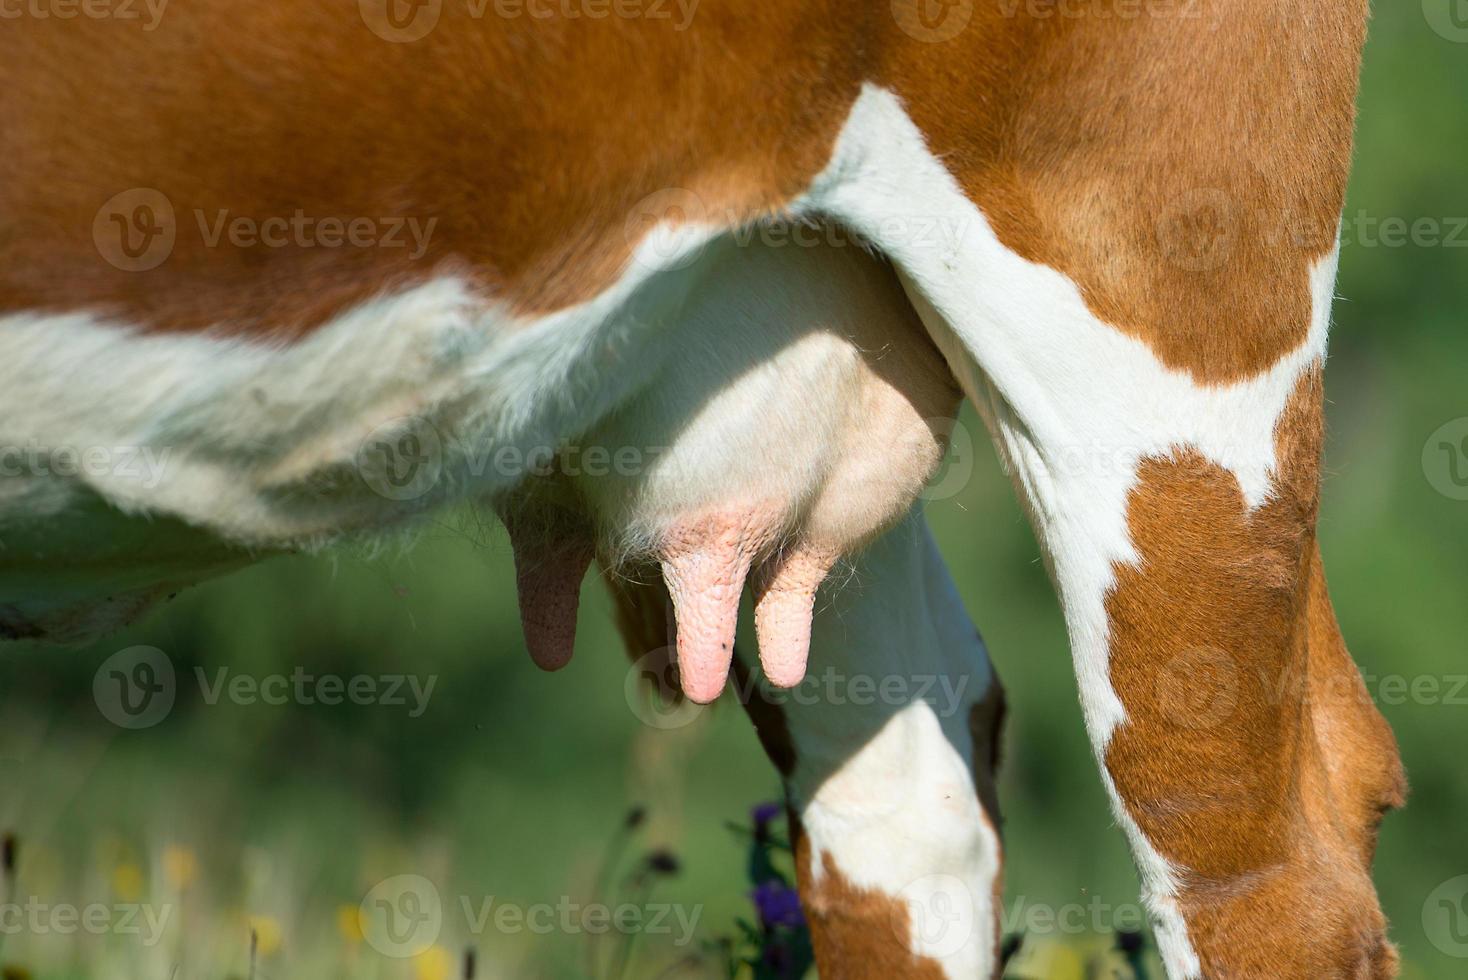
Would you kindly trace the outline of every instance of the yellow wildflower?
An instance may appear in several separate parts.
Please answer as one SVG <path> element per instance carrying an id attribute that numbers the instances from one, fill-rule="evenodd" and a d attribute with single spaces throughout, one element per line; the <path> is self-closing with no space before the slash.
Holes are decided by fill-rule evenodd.
<path id="1" fill-rule="evenodd" d="M 142 870 L 135 863 L 123 863 L 115 867 L 112 876 L 112 883 L 113 889 L 118 898 L 125 902 L 135 902 L 139 900 L 142 894 L 144 879 Z"/>
<path id="2" fill-rule="evenodd" d="M 253 915 L 248 918 L 250 928 L 257 937 L 257 949 L 261 956 L 271 955 L 281 947 L 282 931 L 279 923 L 274 917 Z"/>
<path id="3" fill-rule="evenodd" d="M 435 945 L 428 948 L 414 959 L 414 980 L 451 980 L 455 969 L 455 960 L 452 954 L 442 946 Z"/>
<path id="4" fill-rule="evenodd" d="M 338 931 L 342 938 L 350 944 L 355 944 L 361 942 L 363 938 L 362 925 L 360 919 L 360 910 L 358 905 L 344 904 L 337 907 L 336 918 Z"/>
<path id="5" fill-rule="evenodd" d="M 164 849 L 161 862 L 164 876 L 170 887 L 175 891 L 181 892 L 187 889 L 197 876 L 198 862 L 192 849 L 181 845 L 169 845 Z"/>

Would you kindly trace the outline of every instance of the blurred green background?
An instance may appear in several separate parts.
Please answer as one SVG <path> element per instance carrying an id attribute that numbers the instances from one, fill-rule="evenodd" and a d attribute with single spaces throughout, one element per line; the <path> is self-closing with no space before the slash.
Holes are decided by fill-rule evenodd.
<path id="1" fill-rule="evenodd" d="M 349 911 L 375 881 L 407 870 L 433 878 L 443 895 L 526 905 L 589 893 L 607 841 L 633 802 L 650 808 L 639 846 L 666 846 L 681 858 L 682 874 L 659 887 L 657 898 L 699 909 L 698 937 L 732 934 L 734 917 L 748 914 L 742 844 L 723 826 L 778 789 L 738 706 L 726 705 L 670 731 L 643 724 L 624 687 L 628 672 L 600 586 L 585 588 L 576 660 L 564 673 L 548 677 L 529 665 L 518 629 L 510 553 L 502 530 L 472 514 L 447 514 L 408 551 L 277 559 L 191 591 L 128 631 L 80 652 L 11 646 L 0 657 L 0 830 L 14 831 L 21 847 L 16 892 L 54 902 L 163 901 L 177 906 L 167 941 L 146 949 L 129 936 L 3 934 L 0 959 L 51 977 L 165 977 L 181 961 L 180 980 L 246 974 L 249 921 L 260 936 L 259 977 L 448 977 L 447 961 L 383 959 L 355 935 Z M 1468 414 L 1468 228 L 1468 21 L 1448 17 L 1452 0 L 1380 4 L 1369 40 L 1327 388 L 1331 400 L 1321 536 L 1337 611 L 1350 647 L 1398 736 L 1414 788 L 1408 808 L 1386 820 L 1375 874 L 1409 978 L 1458 978 L 1468 966 L 1425 904 L 1439 885 L 1468 872 L 1468 684 L 1468 505 L 1434 433 Z M 982 438 L 973 476 L 959 495 L 928 506 L 952 570 L 1009 688 L 1011 711 L 1001 791 L 1007 818 L 1007 910 L 1101 903 L 1102 918 L 1082 917 L 1088 928 L 1109 929 L 1137 906 L 1136 878 L 1098 782 L 1079 716 L 1063 626 L 1032 535 Z M 290 673 L 298 664 L 315 673 L 436 676 L 428 710 L 413 718 L 406 708 L 205 703 L 193 672 Z M 137 643 L 165 650 L 181 677 L 178 704 L 156 727 L 126 732 L 106 722 L 92 701 L 92 676 L 107 656 Z M 585 935 L 475 934 L 466 916 L 450 910 L 439 942 L 449 955 L 476 945 L 484 977 L 584 976 Z M 628 976 L 651 976 L 689 950 L 649 936 Z M 1395 242 L 1382 220 L 1436 219 L 1443 241 Z M 1083 976 L 1077 956 L 1064 948 L 1028 965 L 1029 976 Z M 1436 695 L 1403 698 L 1393 677 L 1435 680 Z M 1094 943 L 1084 935 L 1056 934 L 1065 947 Z"/>

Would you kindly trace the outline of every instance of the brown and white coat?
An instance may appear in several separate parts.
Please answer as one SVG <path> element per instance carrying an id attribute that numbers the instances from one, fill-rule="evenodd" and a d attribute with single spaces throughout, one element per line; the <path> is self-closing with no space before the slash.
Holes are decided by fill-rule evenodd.
<path id="1" fill-rule="evenodd" d="M 472 3 L 176 3 L 148 33 L 87 19 L 7 22 L 0 45 L 0 441 L 40 446 L 169 447 L 170 463 L 155 480 L 113 467 L 68 479 L 21 477 L 0 492 L 0 532 L 17 541 L 0 615 L 11 634 L 80 634 L 206 570 L 163 548 L 141 576 L 92 539 L 42 533 L 102 500 L 116 509 L 174 518 L 228 543 L 198 565 L 230 567 L 248 550 L 297 547 L 397 522 L 454 497 L 519 501 L 523 471 L 481 464 L 500 449 L 532 454 L 601 425 L 688 351 L 665 338 L 719 274 L 711 261 L 752 226 L 792 219 L 851 229 L 889 260 L 927 336 L 985 418 L 1037 527 L 1067 618 L 1085 720 L 1173 977 L 1384 977 L 1395 963 L 1368 874 L 1377 819 L 1404 791 L 1391 733 L 1364 700 L 1309 696 L 1355 674 L 1334 623 L 1315 540 L 1324 355 L 1366 4 L 1201 0 L 1148 6 L 1091 0 L 1054 15 L 1009 1 L 704 0 L 685 21 L 629 16 L 508 16 Z M 716 554 L 738 571 L 709 579 L 736 594 L 744 570 L 811 543 L 771 618 L 776 679 L 797 680 L 805 651 L 798 633 L 821 572 L 902 518 L 915 488 L 894 496 L 875 521 L 846 515 L 827 536 L 802 537 L 813 500 L 847 480 L 828 459 L 766 501 L 738 500 L 734 516 L 687 509 L 622 538 L 590 529 L 619 558 L 656 558 L 674 586 Z M 806 850 L 804 879 L 828 975 L 885 977 L 910 956 L 909 975 L 963 976 L 985 968 L 842 924 L 888 878 Z M 419 224 L 421 248 L 325 248 L 292 234 L 269 246 L 211 233 L 219 217 L 263 223 L 293 216 Z M 425 424 L 442 435 L 432 488 L 414 496 L 373 492 L 358 453 L 366 439 Z M 728 595 L 678 646 L 696 697 L 718 693 Z M 1229 676 L 1232 703 L 1204 726 L 1179 722 L 1167 678 L 1207 678 Z M 922 439 L 897 468 L 922 470 Z M 697 605 L 711 593 L 706 582 L 683 589 Z"/>

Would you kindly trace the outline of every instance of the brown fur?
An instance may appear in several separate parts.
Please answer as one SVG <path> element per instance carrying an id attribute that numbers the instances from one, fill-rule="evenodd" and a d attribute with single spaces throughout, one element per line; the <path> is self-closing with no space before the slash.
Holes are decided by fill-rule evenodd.
<path id="1" fill-rule="evenodd" d="M 216 326 L 298 334 L 381 290 L 452 268 L 520 310 L 550 311 L 594 294 L 618 273 L 641 224 L 636 202 L 664 188 L 687 187 L 719 218 L 747 219 L 785 204 L 825 164 L 836 131 L 864 75 L 893 86 L 1007 246 L 1070 275 L 1099 317 L 1146 341 L 1165 362 L 1211 382 L 1250 375 L 1299 342 L 1308 321 L 1304 268 L 1333 242 L 1347 168 L 1364 5 L 1182 3 L 1171 13 L 1129 17 L 1105 0 L 1066 17 L 1016 17 L 1002 0 L 976 3 L 973 22 L 954 41 L 931 45 L 906 36 L 886 10 L 820 2 L 702 3 L 687 32 L 640 19 L 469 19 L 451 2 L 434 32 L 412 45 L 379 42 L 348 0 L 325 4 L 196 2 L 170 9 L 155 33 L 127 32 L 106 21 L 20 19 L 0 37 L 0 85 L 11 95 L 0 107 L 0 208 L 9 234 L 0 239 L 0 310 L 96 308 L 159 330 Z M 403 249 L 204 246 L 193 211 L 263 219 L 301 209 L 310 217 L 438 217 L 427 254 L 412 262 Z M 98 207 L 130 187 L 155 187 L 172 201 L 179 237 L 169 261 L 149 272 L 122 272 L 101 259 L 90 232 Z M 229 45 L 199 43 L 224 31 Z"/>
<path id="2" fill-rule="evenodd" d="M 21 18 L 0 36 L 0 305 L 0 310 L 94 308 L 160 330 L 198 330 L 218 324 L 244 332 L 296 335 L 380 291 L 451 267 L 521 311 L 550 311 L 595 294 L 617 275 L 642 229 L 635 203 L 658 190 L 687 187 L 720 217 L 750 218 L 790 199 L 821 168 L 858 85 L 864 19 L 836 0 L 760 3 L 704 1 L 686 33 L 657 20 L 600 19 L 468 17 L 465 3 L 445 3 L 438 27 L 415 44 L 381 42 L 363 23 L 356 0 L 326 2 L 193 0 L 170 7 L 156 31 L 145 33 L 102 20 Z M 411 262 L 405 249 L 206 246 L 192 212 L 252 217 L 289 216 L 299 207 L 310 217 L 438 217 L 428 254 Z M 171 258 L 152 271 L 123 272 L 104 261 L 92 239 L 93 216 L 110 197 L 135 186 L 160 190 L 173 204 L 179 234 Z"/>
<path id="3" fill-rule="evenodd" d="M 746 220 L 785 204 L 820 168 L 864 78 L 891 86 L 1006 246 L 1069 275 L 1095 313 L 1203 383 L 1248 378 L 1300 343 L 1310 323 L 1306 268 L 1329 248 L 1342 201 L 1366 4 L 1203 0 L 1129 18 L 1116 0 L 1095 0 L 1074 16 L 1030 17 L 1009 0 L 978 0 L 969 26 L 951 41 L 930 44 L 905 35 L 886 0 L 856 6 L 829 0 L 704 0 L 688 33 L 640 20 L 462 20 L 462 6 L 446 3 L 439 28 L 417 44 L 382 44 L 364 28 L 353 2 L 196 0 L 173 7 L 153 34 L 92 20 L 20 19 L 0 34 L 0 312 L 95 308 L 155 330 L 231 329 L 293 337 L 380 291 L 452 268 L 519 311 L 553 310 L 595 293 L 617 275 L 641 227 L 636 202 L 667 187 L 687 187 L 720 219 Z M 1330 678 L 1355 676 L 1335 628 L 1314 543 L 1320 393 L 1311 379 L 1280 426 L 1280 483 L 1274 501 L 1248 514 L 1232 477 L 1190 453 L 1145 463 L 1129 511 L 1143 567 L 1120 569 L 1111 600 L 1113 680 L 1130 714 L 1105 760 L 1130 811 L 1163 853 L 1191 871 L 1182 903 L 1211 976 L 1389 976 L 1393 959 L 1366 873 L 1376 813 L 1402 795 L 1391 737 L 1372 709 L 1347 698 L 1305 699 Z M 404 250 L 204 247 L 192 210 L 250 217 L 439 218 L 427 255 L 412 263 Z M 155 187 L 173 203 L 180 235 L 170 259 L 150 272 L 120 272 L 101 258 L 91 230 L 99 205 L 130 187 Z M 1159 693 L 1159 658 L 1178 659 L 1183 676 L 1232 686 L 1211 727 L 1183 726 Z M 854 925 L 884 912 L 833 917 L 827 955 L 862 949 Z M 855 893 L 832 867 L 822 910 L 886 901 Z M 862 961 L 835 976 L 893 976 Z"/>
<path id="4" fill-rule="evenodd" d="M 903 95 L 917 124 L 1008 247 L 1070 276 L 1097 317 L 1146 342 L 1162 361 L 1207 383 L 1252 376 L 1301 343 L 1310 324 L 1307 268 L 1334 244 L 1349 163 L 1359 56 L 1367 12 L 1364 0 L 1325 5 L 1267 0 L 1181 0 L 1138 14 L 1139 5 L 1102 0 L 1078 4 L 1070 16 L 1026 17 L 1023 0 L 979 0 L 967 31 L 943 45 L 906 40 L 883 49 L 879 78 Z"/>
<path id="5" fill-rule="evenodd" d="M 1146 837 L 1185 874 L 1180 904 L 1207 977 L 1351 978 L 1392 976 L 1396 963 L 1369 880 L 1370 840 L 1382 809 L 1401 800 L 1401 777 L 1394 744 L 1370 701 L 1311 697 L 1342 674 L 1360 684 L 1334 625 L 1314 543 L 1321 430 L 1319 374 L 1304 376 L 1276 430 L 1277 464 L 1271 500 L 1249 512 L 1232 475 L 1190 452 L 1144 462 L 1127 514 L 1142 563 L 1120 567 L 1107 607 L 1111 622 L 1110 678 L 1129 715 L 1110 742 L 1105 760 L 1121 798 Z"/>
<path id="6" fill-rule="evenodd" d="M 944 980 L 947 976 L 941 964 L 931 958 L 915 956 L 908 951 L 912 925 L 909 907 L 899 898 L 859 887 L 847 879 L 828 854 L 813 855 L 809 838 L 797 828 L 794 842 L 798 880 L 803 908 L 808 921 L 821 975 L 844 980 Z M 815 877 L 813 861 L 820 860 L 820 878 Z"/>

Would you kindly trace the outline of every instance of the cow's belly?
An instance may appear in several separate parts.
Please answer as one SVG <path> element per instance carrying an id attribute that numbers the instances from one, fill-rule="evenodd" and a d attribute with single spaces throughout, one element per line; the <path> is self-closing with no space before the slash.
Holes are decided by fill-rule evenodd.
<path id="1" fill-rule="evenodd" d="M 366 304 L 296 343 L 274 346 L 222 337 L 148 334 L 89 315 L 5 317 L 0 323 L 0 543 L 36 540 L 62 520 L 95 526 L 97 500 L 121 514 L 167 519 L 200 532 L 192 546 L 168 545 L 165 569 L 149 571 L 148 540 L 138 540 L 136 569 L 158 589 L 128 573 L 127 593 L 152 595 L 239 559 L 239 552 L 311 548 L 348 534 L 378 532 L 457 499 L 509 498 L 577 446 L 614 449 L 606 476 L 577 478 L 576 491 L 608 554 L 652 555 L 676 528 L 720 508 L 762 506 L 761 529 L 771 544 L 799 525 L 823 551 L 838 555 L 901 514 L 935 461 L 936 440 L 921 420 L 951 412 L 951 391 L 923 400 L 943 372 L 888 269 L 854 249 L 744 247 L 693 238 L 633 262 L 624 278 L 591 302 L 534 320 L 514 317 L 453 279 L 441 279 Z M 47 633 L 47 588 L 29 589 L 21 614 L 8 578 L 0 581 L 0 607 L 10 608 L 9 633 Z M 84 548 L 50 550 L 31 561 L 32 582 L 91 553 Z M 68 622 L 89 622 L 83 583 L 63 590 Z M 93 599 L 116 604 L 119 591 L 111 573 L 100 577 Z"/>

